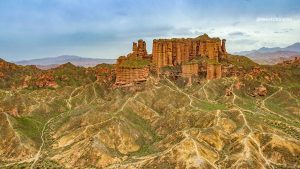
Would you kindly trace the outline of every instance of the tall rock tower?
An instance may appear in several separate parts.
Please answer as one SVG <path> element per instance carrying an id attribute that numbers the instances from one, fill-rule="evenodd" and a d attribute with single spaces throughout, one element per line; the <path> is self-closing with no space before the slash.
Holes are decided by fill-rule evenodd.
<path id="1" fill-rule="evenodd" d="M 137 41 L 139 42 L 138 43 L 134 42 L 133 41 L 132 52 L 129 54 L 127 55 L 130 57 L 143 58 L 147 58 L 148 56 L 146 46 L 146 42 L 141 39 Z"/>

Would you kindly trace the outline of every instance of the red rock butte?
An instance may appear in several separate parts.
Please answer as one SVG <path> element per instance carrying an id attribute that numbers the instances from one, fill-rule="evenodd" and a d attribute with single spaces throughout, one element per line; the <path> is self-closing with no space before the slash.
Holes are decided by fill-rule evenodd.
<path id="1" fill-rule="evenodd" d="M 116 71 L 116 84 L 127 84 L 139 81 L 145 81 L 149 75 L 150 65 L 152 61 L 151 67 L 160 75 L 160 68 L 168 66 L 170 67 L 177 66 L 181 66 L 181 72 L 183 77 L 188 77 L 190 82 L 192 76 L 197 76 L 201 70 L 206 70 L 206 77 L 208 80 L 221 78 L 222 74 L 222 67 L 219 61 L 227 60 L 226 43 L 225 39 L 221 40 L 220 38 L 211 38 L 206 34 L 193 38 L 183 38 L 161 39 L 153 39 L 152 55 L 147 54 L 146 43 L 142 40 L 138 40 L 139 43 L 133 42 L 132 52 L 126 56 L 128 57 L 122 56 L 117 60 Z M 206 60 L 206 65 L 201 65 L 194 61 L 198 59 Z"/>
<path id="2" fill-rule="evenodd" d="M 134 42 L 133 43 L 132 52 L 127 55 L 127 58 L 126 56 L 122 56 L 117 59 L 116 70 L 116 80 L 115 84 L 118 85 L 126 85 L 146 81 L 149 75 L 149 68 L 150 64 L 151 56 L 147 54 L 146 43 L 142 40 L 138 40 L 138 43 Z"/>
<path id="3" fill-rule="evenodd" d="M 218 38 L 211 38 L 206 34 L 195 38 L 191 38 L 183 39 L 185 38 L 177 39 L 179 38 L 167 39 L 154 39 L 153 42 L 152 55 L 153 53 L 153 63 L 159 68 L 165 66 L 174 66 L 191 60 L 197 57 L 197 56 L 202 57 L 207 57 L 211 60 L 218 62 L 220 58 L 225 59 L 226 57 L 226 50 L 225 45 L 226 41 L 224 38 L 222 41 Z"/>

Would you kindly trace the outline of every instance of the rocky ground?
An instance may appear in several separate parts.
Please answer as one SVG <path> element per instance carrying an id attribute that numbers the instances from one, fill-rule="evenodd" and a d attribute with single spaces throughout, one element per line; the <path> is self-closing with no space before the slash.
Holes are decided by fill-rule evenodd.
<path id="1" fill-rule="evenodd" d="M 141 84 L 137 87 L 110 89 L 102 83 L 96 81 L 82 85 L 72 86 L 63 86 L 53 89 L 46 88 L 34 89 L 0 90 L 0 105 L 2 113 L 0 113 L 0 168 L 164 168 L 300 168 L 300 116 L 299 69 L 285 69 L 284 75 L 280 73 L 282 68 L 265 67 L 242 76 L 235 76 L 227 77 L 217 80 L 203 80 L 196 81 L 189 87 L 181 85 L 170 77 L 162 76 L 158 79 L 153 75 L 145 84 Z"/>

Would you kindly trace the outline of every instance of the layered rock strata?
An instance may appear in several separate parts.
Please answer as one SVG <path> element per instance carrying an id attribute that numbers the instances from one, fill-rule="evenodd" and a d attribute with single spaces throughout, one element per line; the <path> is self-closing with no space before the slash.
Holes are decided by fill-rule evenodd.
<path id="1" fill-rule="evenodd" d="M 199 71 L 199 65 L 195 63 L 196 64 L 183 64 L 182 67 L 182 76 L 185 77 L 190 77 L 195 75 L 196 76 L 198 75 Z"/>
<path id="2" fill-rule="evenodd" d="M 180 39 L 176 38 L 170 39 L 153 39 L 152 57 L 152 61 L 158 72 L 161 67 L 167 66 L 171 66 L 182 65 L 182 63 L 190 61 L 197 58 L 203 58 L 207 59 L 211 62 L 216 63 L 213 69 L 211 65 L 209 65 L 207 71 L 208 79 L 214 78 L 214 77 L 218 78 L 221 73 L 221 67 L 217 65 L 221 59 L 227 59 L 226 45 L 226 40 L 224 39 L 222 40 L 218 38 L 210 38 L 207 34 L 194 38 Z"/>
<path id="3" fill-rule="evenodd" d="M 118 68 L 116 72 L 116 84 L 119 85 L 124 85 L 132 83 L 136 83 L 146 81 L 149 75 L 149 68 L 147 67 L 143 68 Z"/>
<path id="4" fill-rule="evenodd" d="M 150 64 L 148 61 L 148 56 L 146 48 L 146 44 L 144 40 L 139 40 L 138 43 L 133 43 L 132 53 L 128 54 L 127 57 L 123 56 L 119 57 L 117 61 L 116 68 L 116 80 L 115 85 L 124 85 L 142 82 L 147 80 L 147 79 L 149 75 L 149 70 Z"/>
<path id="5" fill-rule="evenodd" d="M 207 64 L 207 77 L 206 75 L 207 80 L 217 79 L 221 78 L 222 73 L 221 69 L 221 65 L 219 64 Z"/>
<path id="6" fill-rule="evenodd" d="M 192 77 L 194 76 L 198 76 L 199 70 L 199 65 L 195 63 L 193 64 L 184 64 L 181 66 L 182 70 L 182 77 L 188 78 L 188 85 L 191 85 L 192 83 Z"/>
<path id="7" fill-rule="evenodd" d="M 205 34 L 195 38 L 180 39 L 176 38 L 170 39 L 154 39 L 153 41 L 152 56 L 153 54 L 152 60 L 155 65 L 159 68 L 165 66 L 174 66 L 178 64 L 192 60 L 198 56 L 203 57 L 205 56 L 210 59 L 218 61 L 221 58 L 226 58 L 226 51 L 225 46 L 226 40 L 222 40 L 222 41 L 218 38 L 211 38 Z"/>

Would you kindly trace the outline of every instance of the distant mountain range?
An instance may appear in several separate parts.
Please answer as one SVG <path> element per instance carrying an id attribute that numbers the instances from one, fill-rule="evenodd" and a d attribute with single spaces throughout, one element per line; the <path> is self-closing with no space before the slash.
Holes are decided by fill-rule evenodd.
<path id="1" fill-rule="evenodd" d="M 263 47 L 257 50 L 245 51 L 235 53 L 234 54 L 247 56 L 256 62 L 262 64 L 275 64 L 281 62 L 285 60 L 288 60 L 296 56 L 300 56 L 300 42 L 293 44 L 284 48 L 278 47 L 271 48 Z"/>
<path id="2" fill-rule="evenodd" d="M 19 65 L 35 65 L 40 68 L 43 69 L 47 69 L 56 67 L 62 64 L 68 63 L 69 62 L 77 66 L 92 67 L 98 65 L 96 64 L 107 63 L 111 64 L 115 63 L 116 60 L 114 59 L 105 59 L 91 58 L 87 58 L 78 56 L 68 55 L 61 55 L 63 56 L 53 57 L 44 58 L 28 60 L 16 61 L 15 63 Z"/>

